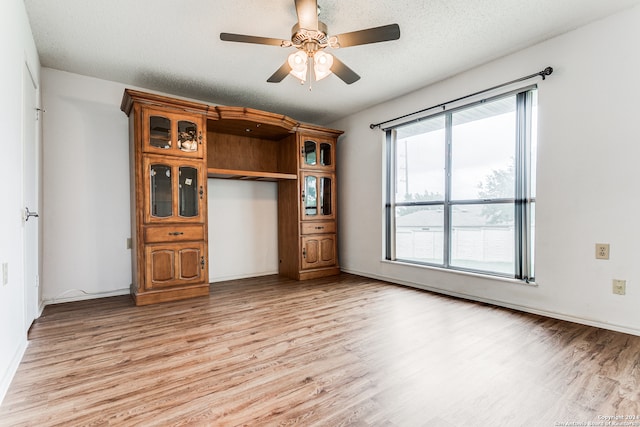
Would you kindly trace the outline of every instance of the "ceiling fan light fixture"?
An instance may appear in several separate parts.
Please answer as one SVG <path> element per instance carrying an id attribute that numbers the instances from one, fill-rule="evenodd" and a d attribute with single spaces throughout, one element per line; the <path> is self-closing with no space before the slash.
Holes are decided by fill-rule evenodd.
<path id="1" fill-rule="evenodd" d="M 288 62 L 291 69 L 290 74 L 294 76 L 304 83 L 306 79 L 307 72 L 308 68 L 307 64 L 308 60 L 308 57 L 306 53 L 302 51 L 298 51 L 288 56 Z"/>
<path id="2" fill-rule="evenodd" d="M 333 65 L 333 55 L 320 51 L 319 51 L 314 54 L 314 71 L 316 82 L 326 77 L 332 73 L 331 68 Z"/>
<path id="3" fill-rule="evenodd" d="M 329 36 L 327 25 L 318 19 L 320 8 L 317 0 L 294 0 L 295 9 L 298 20 L 292 28 L 290 40 L 230 33 L 220 33 L 220 39 L 224 41 L 259 44 L 277 46 L 288 48 L 293 47 L 299 51 L 288 56 L 287 60 L 267 79 L 267 83 L 279 83 L 290 74 L 304 84 L 307 79 L 311 80 L 311 67 L 312 65 L 316 82 L 326 77 L 333 73 L 346 84 L 352 84 L 359 80 L 360 76 L 347 66 L 337 57 L 322 52 L 326 47 L 335 49 L 396 40 L 400 38 L 400 28 L 398 24 L 391 24 L 338 34 Z"/>

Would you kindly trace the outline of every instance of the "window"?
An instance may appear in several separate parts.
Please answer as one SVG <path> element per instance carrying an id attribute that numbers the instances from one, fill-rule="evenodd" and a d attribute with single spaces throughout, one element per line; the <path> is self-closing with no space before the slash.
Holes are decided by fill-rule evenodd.
<path id="1" fill-rule="evenodd" d="M 387 129 L 386 259 L 515 278 L 531 282 L 534 277 L 533 251 L 535 218 L 535 186 L 537 105 L 535 87 L 433 115 Z"/>

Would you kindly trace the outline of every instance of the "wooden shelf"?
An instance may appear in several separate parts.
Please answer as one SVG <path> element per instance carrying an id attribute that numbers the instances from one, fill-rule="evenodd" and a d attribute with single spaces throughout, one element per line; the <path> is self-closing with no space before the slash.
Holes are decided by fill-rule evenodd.
<path id="1" fill-rule="evenodd" d="M 269 181 L 274 182 L 282 180 L 293 180 L 297 179 L 297 174 L 270 172 L 240 170 L 213 168 L 208 168 L 208 178 L 225 179 L 247 180 L 262 181 Z"/>

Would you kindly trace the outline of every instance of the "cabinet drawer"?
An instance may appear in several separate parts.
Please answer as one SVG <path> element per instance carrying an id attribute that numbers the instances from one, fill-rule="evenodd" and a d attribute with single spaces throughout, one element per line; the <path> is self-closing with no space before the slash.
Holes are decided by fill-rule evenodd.
<path id="1" fill-rule="evenodd" d="M 301 234 L 313 234 L 336 233 L 336 223 L 332 221 L 333 222 L 314 222 L 302 223 L 301 227 L 302 229 Z"/>
<path id="2" fill-rule="evenodd" d="M 165 226 L 147 226 L 144 230 L 144 239 L 145 243 L 171 242 L 184 241 L 190 241 L 205 240 L 204 225 L 200 224 L 201 225 L 187 225 Z"/>

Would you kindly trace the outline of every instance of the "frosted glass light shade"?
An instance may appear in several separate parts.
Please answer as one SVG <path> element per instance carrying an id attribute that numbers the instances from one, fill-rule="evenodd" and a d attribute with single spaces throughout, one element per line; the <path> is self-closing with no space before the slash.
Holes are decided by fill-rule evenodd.
<path id="1" fill-rule="evenodd" d="M 291 69 L 290 73 L 297 78 L 303 83 L 306 79 L 308 67 L 307 68 L 308 57 L 306 53 L 302 51 L 298 51 L 288 56 L 288 62 Z"/>
<path id="2" fill-rule="evenodd" d="M 333 64 L 333 56 L 324 52 L 320 51 L 315 53 L 314 58 L 314 70 L 316 82 L 328 76 L 331 72 L 331 68 Z"/>

